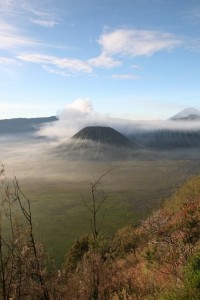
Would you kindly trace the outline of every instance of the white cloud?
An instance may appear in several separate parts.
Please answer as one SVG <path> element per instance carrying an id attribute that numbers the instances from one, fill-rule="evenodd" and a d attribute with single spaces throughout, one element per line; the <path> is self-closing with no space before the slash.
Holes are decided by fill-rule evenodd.
<path id="1" fill-rule="evenodd" d="M 30 2 L 27 6 L 27 3 L 24 7 L 24 9 L 30 12 L 34 15 L 41 18 L 46 19 L 50 19 L 48 18 L 53 17 L 50 13 L 35 9 L 31 6 L 30 7 Z"/>
<path id="2" fill-rule="evenodd" d="M 69 104 L 62 110 L 58 116 L 59 120 L 51 124 L 45 124 L 41 129 L 38 134 L 44 136 L 56 138 L 66 141 L 66 139 L 71 137 L 78 131 L 83 128 L 87 126 L 113 126 L 117 122 L 113 119 L 106 115 L 99 114 L 95 112 L 93 108 L 92 101 L 88 98 L 81 98 L 75 100 Z"/>
<path id="3" fill-rule="evenodd" d="M 73 72 L 79 72 L 81 71 L 86 73 L 90 73 L 92 70 L 92 69 L 89 65 L 89 64 L 81 60 L 75 59 L 65 58 L 61 58 L 54 56 L 38 54 L 32 54 L 20 53 L 22 54 L 18 54 L 16 57 L 20 60 L 27 62 L 35 63 L 48 66 L 51 65 L 55 66 L 58 68 L 63 69 L 67 69 Z"/>
<path id="4" fill-rule="evenodd" d="M 112 76 L 111 74 L 111 78 L 115 79 L 126 80 L 138 80 L 139 78 L 139 76 L 132 74 L 113 74 Z"/>
<path id="5" fill-rule="evenodd" d="M 104 55 L 108 56 L 116 55 L 139 56 L 149 56 L 159 51 L 164 50 L 169 50 L 181 45 L 182 44 L 182 40 L 173 35 L 169 33 L 165 33 L 156 31 L 144 30 L 128 29 L 130 30 L 123 29 L 119 29 L 110 33 L 106 33 L 102 34 L 99 40 L 99 43 L 102 47 L 102 51 Z"/>
<path id="6" fill-rule="evenodd" d="M 48 66 L 44 65 L 42 65 L 42 68 L 49 73 L 59 75 L 66 77 L 69 77 L 70 75 L 70 74 L 65 72 L 65 71 L 58 69 L 54 69 Z"/>
<path id="7" fill-rule="evenodd" d="M 60 117 L 63 118 L 63 116 L 66 117 L 66 112 L 68 116 L 68 113 L 72 113 L 80 115 L 85 116 L 89 114 L 93 111 L 93 108 L 92 103 L 89 98 L 80 99 L 82 98 L 78 99 L 77 99 L 71 103 L 67 105 L 66 106 Z"/>
<path id="8" fill-rule="evenodd" d="M 42 129 L 40 130 L 39 134 L 45 135 L 51 137 L 63 138 L 67 138 L 70 137 L 87 124 L 89 120 L 94 119 L 92 118 L 96 119 L 93 115 L 94 112 L 93 109 L 92 103 L 89 98 L 81 98 L 75 100 L 69 104 L 66 105 L 64 109 L 60 112 L 59 116 L 59 120 L 53 124 L 49 125 L 44 125 Z"/>
<path id="9" fill-rule="evenodd" d="M 49 11 L 48 4 L 50 4 L 46 1 L 39 1 L 19 0 L 0 0 L 0 10 L 6 15 L 16 15 L 20 16 L 23 14 L 27 20 L 38 25 L 46 27 L 53 27 L 61 22 L 60 18 L 57 18 L 57 17 L 54 13 Z"/>
<path id="10" fill-rule="evenodd" d="M 10 51 L 17 53 L 14 58 L 24 62 L 34 63 L 38 64 L 49 73 L 65 76 L 69 76 L 75 72 L 91 73 L 94 68 L 113 68 L 122 65 L 123 61 L 123 56 L 140 56 L 138 55 L 148 56 L 153 54 L 158 51 L 165 50 L 169 50 L 181 45 L 181 40 L 171 34 L 154 31 L 129 29 L 130 30 L 119 29 L 109 33 L 105 33 L 101 35 L 98 41 L 102 48 L 101 53 L 98 57 L 92 58 L 87 60 L 83 60 L 74 58 L 64 58 L 52 55 L 44 54 L 40 54 L 39 47 L 54 48 L 59 48 L 60 46 L 46 44 L 24 35 L 15 27 L 5 22 L 0 21 L 0 49 Z M 57 18 L 52 14 L 39 10 L 27 5 L 28 1 L 25 1 L 26 5 L 22 5 L 24 1 L 20 1 L 22 8 L 28 12 L 29 21 L 30 19 L 30 13 L 33 17 L 31 21 L 39 26 L 52 27 L 58 24 L 61 20 Z M 114 74 L 111 78 L 126 79 L 137 79 L 135 75 L 122 74 L 120 75 Z M 25 49 L 28 47 L 38 49 L 38 52 L 34 53 L 27 53 Z M 14 7 L 16 1 L 8 1 L 8 7 Z M 118 54 L 119 60 L 113 57 Z M 134 65 L 135 69 L 139 67 Z"/>
<path id="11" fill-rule="evenodd" d="M 25 10 L 31 13 L 35 18 L 31 18 L 28 20 L 35 24 L 45 27 L 53 27 L 61 22 L 61 20 L 51 13 L 47 12 L 48 11 L 43 11 L 34 9 L 31 7 L 26 5 L 25 8 Z"/>
<path id="12" fill-rule="evenodd" d="M 98 41 L 102 48 L 102 52 L 98 57 L 88 60 L 89 64 L 94 67 L 111 68 L 121 65 L 123 61 L 114 59 L 113 56 L 116 55 L 121 56 L 120 59 L 122 59 L 122 56 L 132 56 L 130 57 L 139 56 L 149 56 L 159 51 L 165 50 L 170 50 L 181 45 L 183 40 L 169 33 L 165 33 L 156 31 L 144 30 L 128 29 L 130 30 L 123 29 L 119 29 L 109 33 L 105 33 L 101 35 Z M 139 66 L 135 65 L 132 65 L 133 68 L 139 69 Z"/>
<path id="13" fill-rule="evenodd" d="M 19 34 L 15 27 L 10 25 L 5 22 L 1 21 L 0 24 L 0 49 L 6 50 L 10 51 L 18 48 L 19 47 L 26 47 L 35 46 L 39 43 L 38 42 L 28 37 Z"/>
<path id="14" fill-rule="evenodd" d="M 119 62 L 121 61 L 115 60 L 112 58 L 104 54 L 101 54 L 99 57 L 91 59 L 88 61 L 90 65 L 94 66 L 95 67 L 103 67 L 110 68 L 121 65 L 123 63 Z"/>
<path id="15" fill-rule="evenodd" d="M 30 19 L 31 22 L 38 25 L 45 27 L 53 27 L 58 24 L 58 22 L 54 20 L 50 20 L 34 19 Z"/>
<path id="16" fill-rule="evenodd" d="M 11 58 L 5 57 L 0 57 L 0 65 L 10 65 L 17 64 L 20 63 L 16 60 Z"/>

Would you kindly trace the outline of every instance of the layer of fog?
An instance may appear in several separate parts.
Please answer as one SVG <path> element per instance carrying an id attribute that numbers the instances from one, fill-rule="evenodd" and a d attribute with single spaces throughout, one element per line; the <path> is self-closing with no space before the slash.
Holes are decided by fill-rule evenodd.
<path id="1" fill-rule="evenodd" d="M 136 150 L 128 154 L 126 158 L 117 159 L 118 154 L 115 148 L 110 151 L 110 155 L 104 158 L 101 156 L 95 162 L 95 152 L 93 158 L 89 151 L 83 151 L 81 156 L 78 148 L 73 150 L 73 153 L 63 152 L 56 153 L 58 145 L 57 142 L 27 139 L 23 140 L 22 138 L 14 141 L 0 138 L 1 148 L 1 163 L 4 164 L 7 176 L 12 179 L 15 176 L 20 179 L 27 180 L 35 180 L 39 182 L 49 181 L 56 182 L 80 182 L 84 181 L 88 182 L 88 188 L 93 177 L 97 178 L 109 169 L 121 168 L 121 166 L 128 164 L 130 165 L 135 162 L 161 160 L 185 160 L 185 164 L 189 160 L 199 160 L 199 149 L 181 149 L 161 151 L 142 149 Z M 199 162 L 195 162 L 196 166 Z M 111 154 L 116 153 L 115 156 Z M 109 150 L 105 153 L 109 153 Z"/>
<path id="2" fill-rule="evenodd" d="M 77 99 L 71 103 L 66 106 L 58 115 L 58 121 L 53 123 L 42 126 L 38 134 L 39 135 L 60 140 L 61 141 L 65 141 L 74 135 L 78 131 L 87 126 L 108 126 L 113 128 L 126 135 L 130 135 L 135 132 L 159 130 L 176 130 L 180 131 L 187 130 L 200 130 L 200 121 L 175 121 L 169 120 L 141 121 L 127 120 L 116 118 L 112 118 L 108 116 L 101 114 L 97 113 L 93 108 L 92 102 L 88 99 Z"/>
<path id="3" fill-rule="evenodd" d="M 90 183 L 108 170 L 116 168 L 115 162 L 109 161 L 108 157 L 107 157 L 101 161 L 96 161 L 95 158 L 96 154 L 93 150 L 95 149 L 95 142 L 90 149 L 95 154 L 92 158 L 86 149 L 82 157 L 80 154 L 79 148 L 71 149 L 66 148 L 66 153 L 62 151 L 59 151 L 60 143 L 57 141 L 46 139 L 36 139 L 30 136 L 22 135 L 18 137 L 9 135 L 0 137 L 0 163 L 4 166 L 6 175 L 11 181 L 15 176 L 24 184 L 27 182 L 29 186 L 36 182 L 40 185 L 45 182 L 53 183 L 57 182 L 67 184 L 76 182 L 78 183 L 85 182 L 89 189 L 90 187 Z M 117 168 L 121 168 L 120 163 L 118 164 Z"/>
<path id="4" fill-rule="evenodd" d="M 152 121 L 136 121 L 115 119 L 96 113 L 93 108 L 91 101 L 88 99 L 79 99 L 66 106 L 66 107 L 59 115 L 59 120 L 42 126 L 35 137 L 27 136 L 0 136 L 0 142 L 1 146 L 0 153 L 0 161 L 4 164 L 7 174 L 12 178 L 16 175 L 17 177 L 28 179 L 34 178 L 38 180 L 64 180 L 68 181 L 79 180 L 89 180 L 94 172 L 94 168 L 99 164 L 99 173 L 95 175 L 97 177 L 107 170 L 107 168 L 113 168 L 116 164 L 117 159 L 112 162 L 112 154 L 110 163 L 108 158 L 102 159 L 103 163 L 89 159 L 90 153 L 88 152 L 85 158 L 79 157 L 79 149 L 73 149 L 73 155 L 69 157 L 67 153 L 61 153 L 57 153 L 58 147 L 64 142 L 69 143 L 69 138 L 85 126 L 92 126 L 96 125 L 103 126 L 110 126 L 122 133 L 129 135 L 136 131 L 160 129 L 187 130 L 200 130 L 200 122 Z M 199 159 L 199 148 L 194 149 L 180 149 L 172 151 L 164 150 L 160 151 L 145 149 L 134 150 L 127 158 L 131 160 L 138 160 L 175 159 L 182 160 Z M 113 147 L 111 154 L 115 152 L 117 148 Z M 85 155 L 87 149 L 83 154 Z"/>

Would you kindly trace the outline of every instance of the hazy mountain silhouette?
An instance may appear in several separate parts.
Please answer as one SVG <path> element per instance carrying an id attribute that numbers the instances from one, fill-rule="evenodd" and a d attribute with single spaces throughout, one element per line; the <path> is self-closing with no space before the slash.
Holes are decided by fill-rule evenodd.
<path id="1" fill-rule="evenodd" d="M 70 139 L 56 148 L 56 152 L 59 154 L 68 156 L 73 159 L 78 159 L 82 157 L 84 159 L 121 159 L 135 156 L 137 151 L 139 152 L 144 149 L 170 150 L 177 149 L 186 149 L 196 147 L 198 150 L 200 146 L 200 132 L 197 128 L 189 129 L 191 126 L 187 126 L 191 120 L 191 124 L 199 124 L 194 122 L 200 120 L 200 111 L 193 108 L 188 108 L 171 117 L 167 122 L 174 126 L 171 128 L 165 128 L 164 121 L 162 128 L 149 129 L 153 127 L 138 130 L 137 127 L 133 128 L 131 133 L 127 134 L 125 129 L 123 134 L 111 127 L 103 126 L 89 126 L 82 129 L 78 132 Z M 55 122 L 59 119 L 53 115 L 52 117 L 40 118 L 24 118 L 0 120 L 0 135 L 4 135 L 8 134 L 12 137 L 16 137 L 21 136 L 22 138 L 26 135 L 32 138 L 38 130 L 44 124 Z M 181 128 L 176 129 L 176 121 L 186 121 Z"/>
<path id="2" fill-rule="evenodd" d="M 138 131 L 133 131 L 128 137 L 135 142 L 139 147 L 143 148 L 151 148 L 163 150 L 186 148 L 200 147 L 200 131 L 198 127 L 190 128 L 186 126 L 191 121 L 200 121 L 200 111 L 194 108 L 186 108 L 177 114 L 171 117 L 168 122 L 171 121 L 186 121 L 185 126 L 180 128 L 173 126 L 171 129 L 169 128 L 146 129 Z"/>
<path id="3" fill-rule="evenodd" d="M 131 140 L 138 144 L 138 147 L 143 147 L 159 149 L 168 149 L 185 148 L 200 147 L 200 131 L 198 130 L 190 130 L 160 129 L 156 129 L 154 130 L 146 130 L 138 132 L 134 132 L 129 136 Z"/>
<path id="4" fill-rule="evenodd" d="M 187 108 L 183 110 L 177 114 L 171 117 L 169 120 L 178 121 L 191 121 L 200 120 L 200 111 L 194 108 Z"/>
<path id="5" fill-rule="evenodd" d="M 66 158 L 78 160 L 106 160 L 127 159 L 131 157 L 133 144 L 128 138 L 114 129 L 110 127 L 96 126 L 90 126 L 84 128 L 78 132 L 67 142 L 62 144 L 56 148 L 56 152 L 60 155 L 65 156 Z"/>
<path id="6" fill-rule="evenodd" d="M 56 121 L 59 119 L 58 118 L 54 116 L 50 116 L 52 117 L 31 118 L 22 118 L 6 119 L 0 120 L 0 134 L 17 134 L 32 133 L 37 131 L 42 124 Z"/>
<path id="7" fill-rule="evenodd" d="M 73 139 L 86 140 L 97 142 L 102 144 L 117 145 L 123 147 L 130 147 L 131 145 L 131 141 L 125 136 L 114 129 L 110 127 L 96 126 L 89 126 L 84 128 L 77 133 L 71 138 Z"/>

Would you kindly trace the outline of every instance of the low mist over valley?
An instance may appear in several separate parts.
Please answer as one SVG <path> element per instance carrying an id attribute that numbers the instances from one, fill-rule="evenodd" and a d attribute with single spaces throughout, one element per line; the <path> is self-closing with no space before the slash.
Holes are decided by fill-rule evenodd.
<path id="1" fill-rule="evenodd" d="M 23 190 L 30 197 L 34 218 L 35 229 L 38 238 L 42 240 L 50 254 L 54 256 L 59 265 L 66 250 L 79 235 L 90 232 L 90 216 L 83 202 L 91 200 L 91 183 L 98 179 L 101 175 L 110 170 L 109 174 L 103 179 L 102 188 L 108 200 L 108 207 L 103 226 L 104 232 L 111 233 L 122 226 L 130 223 L 134 225 L 138 223 L 154 209 L 159 207 L 162 202 L 178 187 L 188 178 L 199 172 L 200 164 L 200 124 L 197 111 L 192 109 L 187 109 L 166 121 L 130 121 L 99 116 L 93 116 L 88 109 L 88 103 L 84 103 L 87 109 L 78 110 L 69 108 L 56 117 L 45 118 L 0 120 L 1 161 L 5 167 L 7 177 L 11 180 L 16 175 Z M 59 235 L 55 234 L 59 231 Z"/>

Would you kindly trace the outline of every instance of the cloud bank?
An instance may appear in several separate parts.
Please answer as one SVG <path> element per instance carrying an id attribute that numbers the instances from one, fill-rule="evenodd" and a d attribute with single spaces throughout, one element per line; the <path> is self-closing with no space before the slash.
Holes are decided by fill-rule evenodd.
<path id="1" fill-rule="evenodd" d="M 98 42 L 102 46 L 102 50 L 104 54 L 111 55 L 115 55 L 140 56 L 149 56 L 159 51 L 166 50 L 170 50 L 182 44 L 181 40 L 172 34 L 163 32 L 146 30 L 128 29 L 130 30 L 123 29 L 119 29 L 110 33 L 106 33 L 101 36 Z"/>
<path id="2" fill-rule="evenodd" d="M 38 135 L 47 136 L 45 137 L 61 140 L 66 140 L 73 136 L 78 131 L 87 126 L 108 126 L 112 127 L 122 133 L 126 135 L 132 134 L 134 132 L 160 130 L 167 130 L 165 129 L 174 130 L 200 130 L 200 121 L 176 121 L 166 120 L 158 121 L 160 120 L 150 121 L 139 121 L 114 118 L 105 115 L 99 114 L 95 112 L 93 107 L 92 102 L 89 98 L 84 98 L 82 99 L 77 99 L 65 106 L 65 107 L 58 115 L 58 121 L 53 123 L 49 125 L 44 125 L 38 133 Z"/>
<path id="3" fill-rule="evenodd" d="M 108 126 L 113 127 L 118 130 L 127 131 L 127 128 L 131 122 L 127 120 L 124 123 L 124 120 L 110 118 L 109 116 L 103 115 L 95 112 L 93 107 L 92 102 L 89 98 L 81 98 L 75 100 L 69 104 L 65 106 L 65 107 L 58 115 L 58 121 L 54 122 L 51 124 L 43 126 L 38 133 L 38 135 L 56 139 L 61 140 L 66 140 L 73 136 L 78 131 L 87 126 Z"/>
<path id="4" fill-rule="evenodd" d="M 96 117 L 96 119 L 100 119 L 100 117 L 96 115 L 93 109 L 92 103 L 89 98 L 84 98 L 82 99 L 77 99 L 75 100 L 71 103 L 65 106 L 65 107 L 58 115 L 59 120 L 56 122 L 52 124 L 43 126 L 39 132 L 39 135 L 43 135 L 52 138 L 58 138 L 62 139 L 62 138 L 66 139 L 71 137 L 72 136 L 79 130 L 90 123 L 92 124 Z"/>

